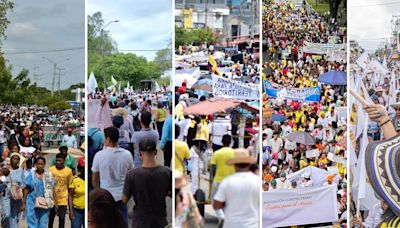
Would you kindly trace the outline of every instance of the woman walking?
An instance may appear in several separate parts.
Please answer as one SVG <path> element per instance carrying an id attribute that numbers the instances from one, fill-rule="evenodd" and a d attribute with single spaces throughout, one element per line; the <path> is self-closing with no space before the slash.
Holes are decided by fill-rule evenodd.
<path id="1" fill-rule="evenodd" d="M 31 172 L 26 176 L 25 181 L 26 188 L 24 190 L 24 199 L 22 209 L 26 209 L 26 215 L 28 227 L 46 228 L 48 223 L 49 218 L 49 214 L 50 208 L 52 208 L 54 204 L 53 199 L 53 192 L 54 182 L 52 174 L 47 170 L 45 168 L 46 160 L 42 157 L 38 157 L 35 161 L 36 170 Z"/>
<path id="2" fill-rule="evenodd" d="M 19 154 L 13 153 L 10 157 L 10 165 L 9 169 L 11 174 L 8 176 L 9 180 L 8 179 L 9 186 L 4 200 L 9 200 L 10 204 L 9 213 L 3 216 L 9 218 L 10 228 L 19 228 L 19 222 L 23 197 L 23 190 L 25 186 L 24 181 L 24 170 L 20 166 L 20 160 L 21 158 Z"/>

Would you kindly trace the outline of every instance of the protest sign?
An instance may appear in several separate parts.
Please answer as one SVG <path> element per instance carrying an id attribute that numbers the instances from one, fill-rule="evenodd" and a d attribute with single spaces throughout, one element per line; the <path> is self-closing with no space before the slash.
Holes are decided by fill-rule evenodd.
<path id="1" fill-rule="evenodd" d="M 278 97 L 278 96 L 285 99 L 294 100 L 313 102 L 319 102 L 320 98 L 321 90 L 320 92 L 320 87 L 298 88 L 288 88 L 269 81 L 268 80 L 264 80 L 264 88 L 268 96 L 273 97 Z"/>
<path id="2" fill-rule="evenodd" d="M 254 84 L 246 83 L 241 82 L 220 77 L 214 75 L 213 78 L 213 93 L 214 97 L 220 97 L 236 99 L 251 100 L 258 100 L 260 95 L 259 94 L 259 86 Z"/>
<path id="3" fill-rule="evenodd" d="M 336 195 L 337 187 L 335 186 L 324 186 L 322 187 L 314 188 L 292 189 L 288 190 L 272 191 L 263 192 L 262 201 L 263 199 L 263 228 L 276 227 L 311 224 L 330 222 L 337 221 L 338 219 L 338 208 Z"/>
<path id="4" fill-rule="evenodd" d="M 329 166 L 331 167 L 327 167 L 328 172 L 331 174 L 339 174 L 339 171 L 337 166 Z"/>
<path id="5" fill-rule="evenodd" d="M 311 54 L 328 54 L 328 52 L 333 50 L 344 49 L 346 45 L 342 44 L 323 43 L 316 43 L 304 42 L 303 52 Z"/>
<path id="6" fill-rule="evenodd" d="M 314 150 L 310 150 L 306 151 L 306 158 L 310 158 L 319 157 L 319 150 L 317 149 L 312 149 Z"/>

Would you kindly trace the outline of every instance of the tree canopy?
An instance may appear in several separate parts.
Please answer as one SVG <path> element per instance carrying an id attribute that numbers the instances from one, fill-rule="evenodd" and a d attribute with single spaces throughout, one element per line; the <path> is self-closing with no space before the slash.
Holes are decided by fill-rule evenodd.
<path id="1" fill-rule="evenodd" d="M 118 52 L 117 44 L 112 37 L 110 32 L 105 30 L 102 32 L 104 24 L 101 12 L 97 12 L 88 17 L 88 74 L 93 72 L 96 78 L 99 88 L 107 87 L 111 85 L 111 75 L 119 82 L 120 82 L 122 87 L 126 86 L 128 82 L 136 89 L 140 86 L 140 80 L 146 80 L 150 79 L 157 80 L 159 79 L 163 71 L 167 70 L 172 68 L 172 56 L 171 45 L 172 41 L 170 41 L 166 48 L 161 49 L 156 52 L 156 56 L 153 61 L 149 61 L 145 57 L 139 56 L 133 53 L 124 53 Z M 104 86 L 104 78 L 106 84 Z"/>
<path id="2" fill-rule="evenodd" d="M 217 35 L 208 27 L 203 28 L 186 30 L 186 29 L 176 26 L 175 29 L 175 47 L 177 48 L 180 46 L 193 44 L 191 45 L 199 45 L 203 43 L 214 44 L 220 41 Z"/>

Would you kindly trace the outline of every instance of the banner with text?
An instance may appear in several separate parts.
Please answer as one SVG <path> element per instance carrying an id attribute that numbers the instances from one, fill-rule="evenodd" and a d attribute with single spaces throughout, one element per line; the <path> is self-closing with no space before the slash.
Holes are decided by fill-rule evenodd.
<path id="1" fill-rule="evenodd" d="M 298 88 L 288 88 L 271 82 L 267 80 L 264 80 L 264 88 L 268 96 L 273 97 L 277 97 L 291 100 L 295 100 L 313 102 L 319 102 L 320 100 L 320 93 L 321 95 L 320 87 Z"/>
<path id="2" fill-rule="evenodd" d="M 342 44 L 338 44 L 324 43 L 316 43 L 304 42 L 303 52 L 311 54 L 328 54 L 329 51 L 336 50 L 344 49 L 346 45 Z"/>
<path id="3" fill-rule="evenodd" d="M 263 226 L 264 228 L 311 224 L 330 222 L 337 221 L 338 219 L 338 209 L 336 191 L 337 191 L 335 186 L 322 186 L 324 187 L 312 188 L 308 188 L 284 190 L 263 192 L 262 201 L 263 199 Z"/>
<path id="4" fill-rule="evenodd" d="M 260 95 L 259 94 L 259 89 L 258 85 L 254 84 L 248 84 L 241 82 L 216 76 L 214 74 L 213 79 L 213 95 L 216 97 L 220 97 L 236 99 L 253 100 L 258 100 Z"/>

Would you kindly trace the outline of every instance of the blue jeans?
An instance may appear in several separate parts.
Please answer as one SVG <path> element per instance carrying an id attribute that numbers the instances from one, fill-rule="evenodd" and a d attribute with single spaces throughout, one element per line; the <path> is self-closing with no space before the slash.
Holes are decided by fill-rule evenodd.
<path id="1" fill-rule="evenodd" d="M 10 201 L 11 205 L 10 218 L 10 228 L 17 228 L 19 227 L 20 215 L 21 208 L 22 204 L 22 200 L 13 200 L 11 197 Z"/>
<path id="2" fill-rule="evenodd" d="M 73 219 L 71 224 L 71 228 L 79 228 L 84 227 L 85 210 L 83 209 L 79 209 L 73 208 L 74 219 Z"/>
<path id="3" fill-rule="evenodd" d="M 128 226 L 128 213 L 127 206 L 128 205 L 124 204 L 121 200 L 116 202 L 117 206 L 117 207 L 121 213 L 123 217 L 125 225 L 125 228 L 129 227 Z"/>

